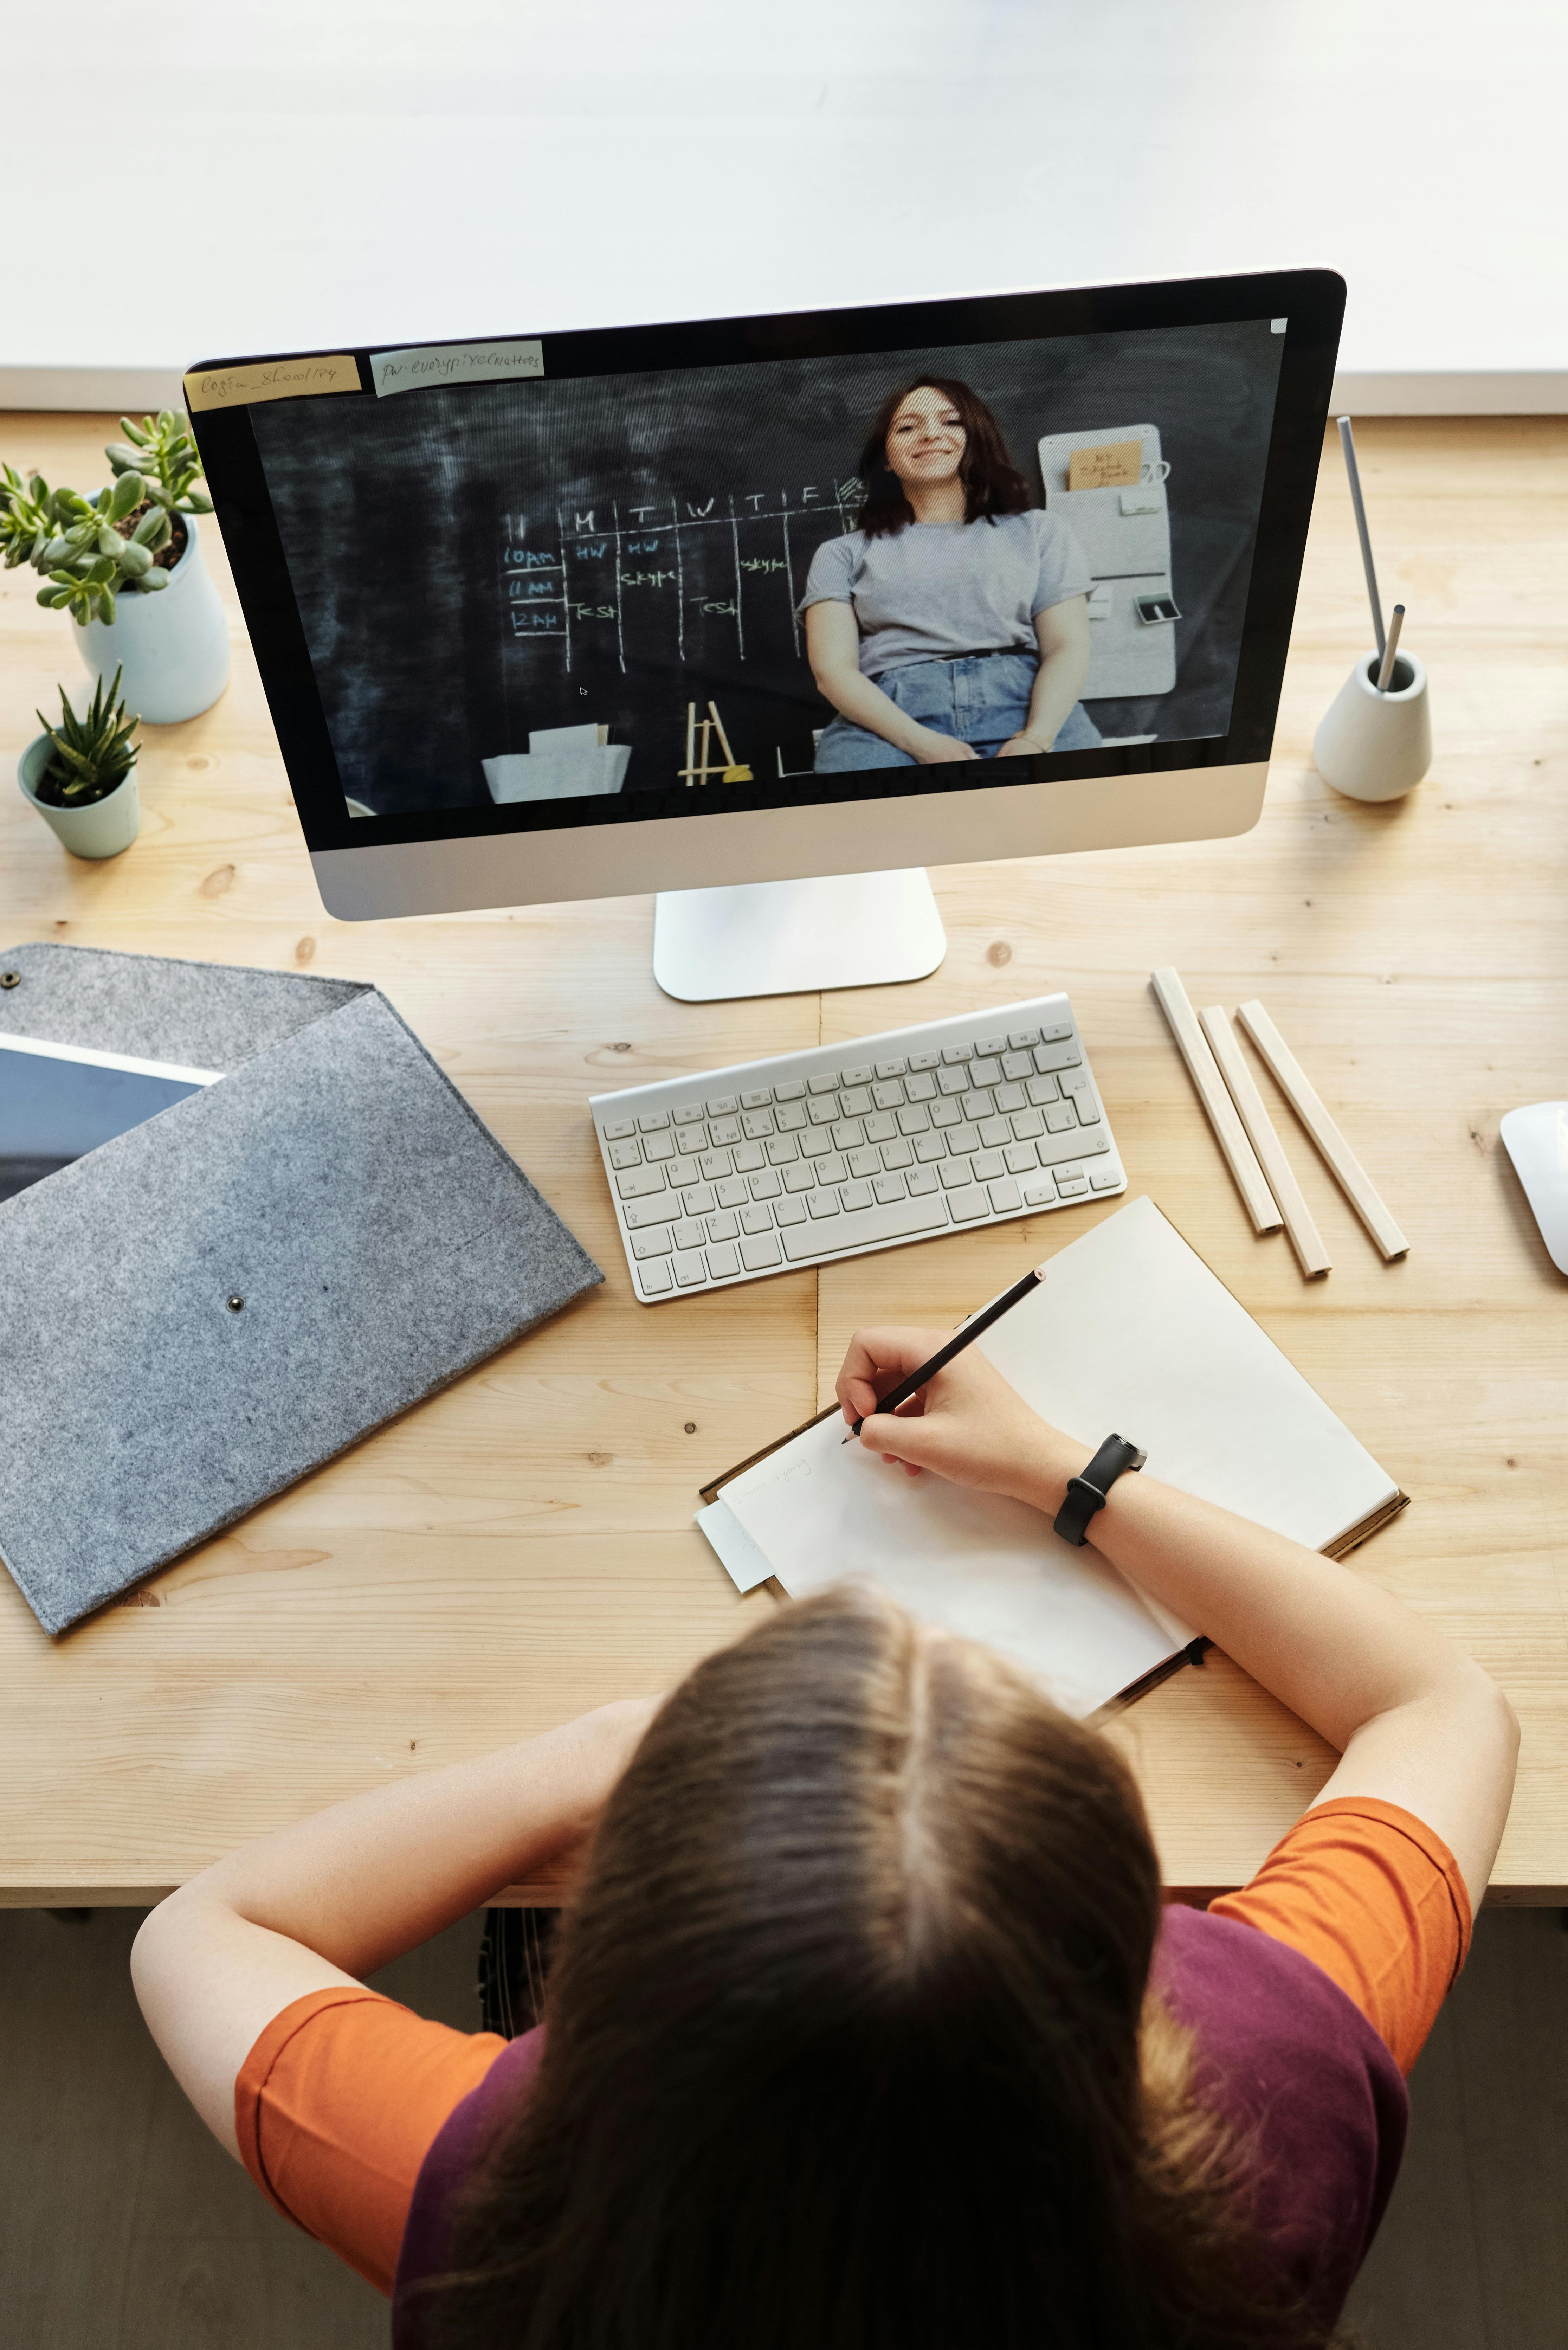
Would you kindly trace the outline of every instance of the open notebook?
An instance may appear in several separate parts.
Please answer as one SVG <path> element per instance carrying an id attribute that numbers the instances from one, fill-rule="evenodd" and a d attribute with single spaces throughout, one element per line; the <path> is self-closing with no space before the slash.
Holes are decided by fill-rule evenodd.
<path id="1" fill-rule="evenodd" d="M 1406 1497 L 1147 1198 L 1141 1198 L 1058 1253 L 1040 1287 L 976 1343 L 1041 1416 L 1083 1441 L 1085 1459 L 1113 1429 L 1147 1451 L 1148 1473 L 1334 1555 L 1342 1555 L 1405 1506 Z M 1066 1545 L 1030 1507 L 890 1469 L 858 1445 L 844 1446 L 845 1425 L 836 1409 L 704 1489 L 698 1523 L 742 1590 L 773 1575 L 789 1596 L 803 1597 L 848 1575 L 871 1577 L 919 1617 L 989 1643 L 1023 1666 L 1064 1710 L 1081 1717 L 1178 1664 L 1202 1628 L 1185 1626 L 1110 1569 L 1093 1548 Z"/>

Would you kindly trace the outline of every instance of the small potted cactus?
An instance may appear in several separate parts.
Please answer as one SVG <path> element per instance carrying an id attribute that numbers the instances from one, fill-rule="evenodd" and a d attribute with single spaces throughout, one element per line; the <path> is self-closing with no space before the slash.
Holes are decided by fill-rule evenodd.
<path id="1" fill-rule="evenodd" d="M 37 712 L 44 733 L 30 743 L 18 764 L 18 782 L 24 795 L 50 826 L 67 851 L 80 858 L 99 859 L 119 855 L 136 837 L 140 822 L 135 766 L 140 746 L 132 738 L 140 719 L 126 715 L 119 669 L 107 691 L 100 677 L 86 711 L 78 716 L 61 687 L 61 723 L 56 728 Z"/>
<path id="2" fill-rule="evenodd" d="M 196 715 L 216 700 L 228 681 L 230 653 L 228 622 L 201 557 L 195 516 L 213 511 L 199 489 L 200 459 L 184 414 L 167 410 L 140 421 L 120 420 L 125 438 L 105 449 L 115 479 L 90 497 L 0 464 L 0 553 L 7 569 L 27 561 L 42 577 L 38 603 L 69 613 L 84 665 L 99 682 L 118 669 L 145 721 L 166 723 Z"/>

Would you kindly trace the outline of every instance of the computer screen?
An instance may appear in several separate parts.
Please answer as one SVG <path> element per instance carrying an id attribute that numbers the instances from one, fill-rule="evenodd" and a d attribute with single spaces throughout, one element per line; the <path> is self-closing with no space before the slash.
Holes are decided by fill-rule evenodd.
<path id="1" fill-rule="evenodd" d="M 240 396 L 202 405 L 219 363 L 187 377 L 197 429 L 310 846 L 639 823 L 1267 757 L 1344 291 L 1326 272 L 1297 274 L 516 338 L 339 355 L 335 389 L 300 397 L 254 393 L 257 363 L 226 363 Z"/>

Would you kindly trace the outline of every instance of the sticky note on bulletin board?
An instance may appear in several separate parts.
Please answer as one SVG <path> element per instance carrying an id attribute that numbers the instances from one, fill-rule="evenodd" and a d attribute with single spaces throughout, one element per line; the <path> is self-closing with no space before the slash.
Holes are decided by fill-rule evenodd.
<path id="1" fill-rule="evenodd" d="M 1139 481 L 1144 445 L 1139 438 L 1078 447 L 1070 453 L 1067 487 L 1069 491 L 1106 487 L 1136 486 Z"/>

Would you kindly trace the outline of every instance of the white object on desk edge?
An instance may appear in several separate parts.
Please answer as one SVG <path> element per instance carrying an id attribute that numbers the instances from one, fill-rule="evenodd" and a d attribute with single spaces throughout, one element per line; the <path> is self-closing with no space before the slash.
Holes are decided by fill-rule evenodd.
<path id="1" fill-rule="evenodd" d="M 1205 1034 L 1281 1210 L 1288 1236 L 1305 1276 L 1314 1277 L 1330 1270 L 1332 1263 L 1222 1006 L 1205 1006 L 1199 1015 Z"/>
<path id="2" fill-rule="evenodd" d="M 1168 966 L 1151 972 L 1151 984 L 1210 1119 L 1210 1124 L 1257 1232 L 1262 1234 L 1280 1230 L 1283 1220 L 1206 1041 L 1177 969 Z"/>
<path id="3" fill-rule="evenodd" d="M 1410 1245 L 1261 1001 L 1253 998 L 1240 1004 L 1237 1015 L 1307 1132 L 1347 1196 L 1386 1261 L 1406 1255 Z"/>

